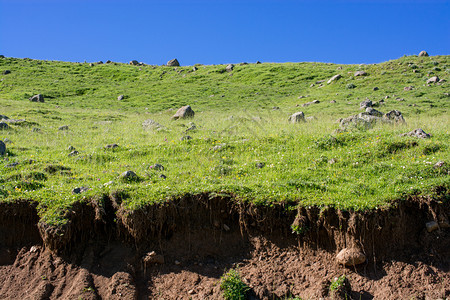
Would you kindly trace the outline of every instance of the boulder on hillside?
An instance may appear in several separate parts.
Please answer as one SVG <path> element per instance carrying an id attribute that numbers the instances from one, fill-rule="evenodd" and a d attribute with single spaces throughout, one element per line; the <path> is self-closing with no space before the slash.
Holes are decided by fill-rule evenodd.
<path id="1" fill-rule="evenodd" d="M 134 172 L 129 170 L 124 172 L 118 177 L 122 180 L 125 181 L 138 181 L 139 179 L 138 175 Z"/>
<path id="2" fill-rule="evenodd" d="M 139 62 L 137 60 L 133 60 L 128 63 L 131 65 L 139 65 Z"/>
<path id="3" fill-rule="evenodd" d="M 120 101 L 124 99 L 126 97 L 123 95 L 119 95 L 117 98 L 118 101 Z"/>
<path id="4" fill-rule="evenodd" d="M 426 51 L 422 51 L 419 53 L 419 57 L 428 57 L 429 55 Z"/>
<path id="5" fill-rule="evenodd" d="M 372 116 L 381 117 L 383 116 L 383 113 L 371 107 L 367 107 L 365 113 Z"/>
<path id="6" fill-rule="evenodd" d="M 232 64 L 228 64 L 226 68 L 226 71 L 229 72 L 233 71 L 234 67 L 234 65 Z"/>
<path id="7" fill-rule="evenodd" d="M 2 141 L 0 141 L 0 156 L 4 156 L 6 153 L 6 144 Z"/>
<path id="8" fill-rule="evenodd" d="M 44 102 L 44 98 L 42 94 L 39 94 L 35 95 L 29 98 L 30 101 L 33 102 L 39 102 L 43 103 Z"/>
<path id="9" fill-rule="evenodd" d="M 190 105 L 185 105 L 187 106 L 184 106 L 179 109 L 178 110 L 172 118 L 175 119 L 179 119 L 190 118 L 194 117 L 195 113 L 192 109 Z"/>
<path id="10" fill-rule="evenodd" d="M 392 110 L 384 115 L 383 118 L 385 121 L 397 123 L 405 123 L 405 121 L 401 112 L 397 110 Z"/>
<path id="11" fill-rule="evenodd" d="M 362 76 L 367 76 L 368 74 L 367 72 L 363 71 L 356 71 L 354 74 L 355 77 Z"/>
<path id="12" fill-rule="evenodd" d="M 294 123 L 305 122 L 305 117 L 303 112 L 299 112 L 292 114 L 288 119 L 288 120 L 290 123 Z"/>
<path id="13" fill-rule="evenodd" d="M 431 136 L 431 135 L 425 132 L 420 128 L 419 128 L 410 132 L 402 134 L 401 136 L 410 136 L 420 138 L 430 138 Z"/>
<path id="14" fill-rule="evenodd" d="M 335 75 L 329 79 L 327 83 L 330 84 L 331 82 L 339 80 L 339 79 L 343 77 L 339 74 L 338 74 L 336 75 Z"/>
<path id="15" fill-rule="evenodd" d="M 360 103 L 360 109 L 365 109 L 369 107 L 372 107 L 373 104 L 371 100 L 367 98 L 365 100 Z"/>
<path id="16" fill-rule="evenodd" d="M 172 59 L 167 62 L 167 66 L 180 66 L 179 61 L 175 58 L 176 59 Z"/>
<path id="17" fill-rule="evenodd" d="M 0 130 L 4 130 L 9 129 L 9 125 L 8 124 L 4 122 L 0 122 Z"/>
<path id="18" fill-rule="evenodd" d="M 427 80 L 427 84 L 436 83 L 438 83 L 440 80 L 438 76 L 434 76 L 432 77 Z"/>
<path id="19" fill-rule="evenodd" d="M 321 102 L 318 100 L 313 100 L 313 101 L 302 104 L 302 107 L 306 107 L 313 104 L 317 104 Z"/>

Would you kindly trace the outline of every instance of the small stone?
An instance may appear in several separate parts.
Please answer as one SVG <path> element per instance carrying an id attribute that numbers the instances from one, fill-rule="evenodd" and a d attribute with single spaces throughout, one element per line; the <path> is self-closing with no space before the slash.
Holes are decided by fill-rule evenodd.
<path id="1" fill-rule="evenodd" d="M 194 72 L 198 70 L 198 68 L 194 66 L 192 69 L 193 73 Z"/>
<path id="2" fill-rule="evenodd" d="M 133 60 L 128 63 L 131 65 L 139 65 L 139 62 L 137 60 Z"/>
<path id="3" fill-rule="evenodd" d="M 194 117 L 195 113 L 192 109 L 190 105 L 185 105 L 187 106 L 184 106 L 179 109 L 178 110 L 172 118 L 175 119 L 179 119 L 190 118 Z"/>
<path id="4" fill-rule="evenodd" d="M 426 83 L 429 84 L 434 83 L 438 83 L 440 81 L 439 77 L 435 76 L 434 76 L 430 78 L 429 78 Z"/>
<path id="5" fill-rule="evenodd" d="M 368 74 L 367 72 L 363 71 L 356 71 L 354 74 L 355 77 L 362 76 L 367 76 Z"/>
<path id="6" fill-rule="evenodd" d="M 75 147 L 71 146 L 73 145 L 70 145 L 67 150 L 70 151 L 76 150 L 75 149 Z"/>
<path id="7" fill-rule="evenodd" d="M 164 170 L 164 169 L 163 165 L 156 163 L 158 164 L 151 165 L 150 168 L 154 170 Z"/>
<path id="8" fill-rule="evenodd" d="M 359 249 L 355 248 L 344 248 L 337 254 L 336 259 L 338 263 L 347 266 L 353 266 L 364 263 L 366 261 L 366 257 L 365 256 Z"/>
<path id="9" fill-rule="evenodd" d="M 436 169 L 439 168 L 443 167 L 445 164 L 445 162 L 443 161 L 439 161 L 432 167 Z"/>
<path id="10" fill-rule="evenodd" d="M 151 264 L 164 264 L 164 256 L 162 255 L 157 255 L 155 251 L 151 251 L 144 256 L 143 260 L 146 265 Z"/>
<path id="11" fill-rule="evenodd" d="M 79 187 L 75 188 L 72 190 L 72 194 L 79 194 L 83 192 L 85 192 L 89 190 L 89 187 L 86 187 L 82 186 L 84 187 Z"/>
<path id="12" fill-rule="evenodd" d="M 419 57 L 428 57 L 429 55 L 426 51 L 422 51 L 419 53 Z"/>
<path id="13" fill-rule="evenodd" d="M 374 86 L 373 91 L 378 91 L 380 89 L 377 87 L 375 87 Z"/>
<path id="14" fill-rule="evenodd" d="M 329 84 L 340 79 L 341 78 L 343 77 L 339 74 L 338 74 L 336 75 L 335 75 L 329 79 L 327 83 Z"/>
<path id="15" fill-rule="evenodd" d="M 425 225 L 428 232 L 431 232 L 435 230 L 439 229 L 439 226 L 437 222 L 435 221 L 429 221 L 431 222 L 427 222 Z"/>
<path id="16" fill-rule="evenodd" d="M 256 169 L 257 168 L 261 169 L 262 168 L 265 166 L 265 163 L 261 162 L 257 162 L 259 163 L 256 163 L 255 167 L 256 165 Z"/>
<path id="17" fill-rule="evenodd" d="M 4 156 L 6 153 L 6 144 L 2 141 L 0 141 L 0 156 Z"/>
<path id="18" fill-rule="evenodd" d="M 68 125 L 65 125 L 61 126 L 57 129 L 60 131 L 62 131 L 69 130 L 69 126 Z"/>
<path id="19" fill-rule="evenodd" d="M 419 128 L 410 132 L 402 134 L 401 136 L 410 136 L 420 138 L 430 138 L 431 136 L 431 135 L 425 132 L 420 128 Z"/>
<path id="20" fill-rule="evenodd" d="M 232 72 L 234 68 L 234 65 L 232 64 L 228 64 L 226 67 L 226 71 L 228 72 Z"/>
<path id="21" fill-rule="evenodd" d="M 129 170 L 124 172 L 119 176 L 122 180 L 131 181 L 137 181 L 139 178 L 135 172 Z"/>
<path id="22" fill-rule="evenodd" d="M 360 103 L 360 109 L 365 109 L 369 107 L 372 107 L 373 105 L 372 101 L 370 99 L 366 98 L 365 100 Z"/>
<path id="23" fill-rule="evenodd" d="M 305 122 L 305 117 L 303 112 L 299 112 L 292 114 L 288 119 L 288 120 L 290 123 L 294 123 Z"/>
<path id="24" fill-rule="evenodd" d="M 332 103 L 332 104 L 336 103 L 336 100 L 332 100 L 328 103 Z"/>
<path id="25" fill-rule="evenodd" d="M 115 144 L 109 144 L 105 146 L 105 149 L 114 149 L 120 147 L 118 145 L 114 143 Z"/>
<path id="26" fill-rule="evenodd" d="M 406 91 L 410 91 L 414 89 L 414 87 L 412 86 L 406 86 L 408 87 L 404 87 L 405 92 Z"/>
<path id="27" fill-rule="evenodd" d="M 228 225 L 224 224 L 223 225 L 223 229 L 226 231 L 230 231 L 230 227 Z"/>
<path id="28" fill-rule="evenodd" d="M 176 58 L 171 60 L 170 59 L 167 63 L 167 66 L 180 66 L 179 62 Z"/>
<path id="29" fill-rule="evenodd" d="M 118 101 L 120 101 L 124 99 L 126 97 L 123 95 L 119 95 L 117 98 Z"/>
<path id="30" fill-rule="evenodd" d="M 43 103 L 44 102 L 44 98 L 42 94 L 39 94 L 35 95 L 29 98 L 30 101 L 33 102 L 39 102 Z"/>
<path id="31" fill-rule="evenodd" d="M 310 86 L 310 87 L 314 87 L 315 85 L 313 82 Z"/>
<path id="32" fill-rule="evenodd" d="M 80 153 L 78 151 L 74 150 L 75 151 L 71 151 L 68 155 L 70 157 L 78 155 Z"/>

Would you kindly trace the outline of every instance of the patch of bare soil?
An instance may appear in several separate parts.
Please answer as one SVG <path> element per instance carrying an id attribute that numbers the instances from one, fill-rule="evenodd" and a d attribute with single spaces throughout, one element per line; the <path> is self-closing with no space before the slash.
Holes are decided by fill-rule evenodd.
<path id="1" fill-rule="evenodd" d="M 343 212 L 331 209 L 318 211 L 314 208 L 290 212 L 280 208 L 266 208 L 244 207 L 227 199 L 206 197 L 188 197 L 160 207 L 149 207 L 143 211 L 126 214 L 120 211 L 120 203 L 112 198 L 101 217 L 95 204 L 74 208 L 73 220 L 66 229 L 57 230 L 37 224 L 36 213 L 32 205 L 0 206 L 0 299 L 221 299 L 220 278 L 229 268 L 236 268 L 250 288 L 249 299 L 284 299 L 293 296 L 309 299 L 443 299 L 450 298 L 450 229 L 445 227 L 450 205 L 439 200 L 410 199 L 389 210 L 366 214 Z M 356 245 L 367 257 L 365 263 L 351 267 L 345 267 L 337 263 L 335 258 L 340 249 Z M 346 294 L 336 295 L 329 290 L 331 282 L 342 275 L 346 276 L 348 284 Z M 431 232 L 427 231 L 425 223 L 435 219 L 441 226 Z M 301 234 L 292 233 L 291 223 L 305 229 Z M 118 222 L 112 222 L 112 215 L 117 216 Z"/>

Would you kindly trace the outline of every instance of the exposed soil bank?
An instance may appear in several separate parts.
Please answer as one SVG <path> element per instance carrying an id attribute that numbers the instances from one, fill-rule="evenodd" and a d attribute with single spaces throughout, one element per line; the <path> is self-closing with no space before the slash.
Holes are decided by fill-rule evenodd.
<path id="1" fill-rule="evenodd" d="M 144 299 L 151 298 L 174 299 L 216 299 L 220 297 L 219 279 L 226 269 L 237 266 L 244 279 L 252 289 L 251 297 L 264 299 L 283 298 L 293 295 L 308 299 L 330 298 L 329 285 L 333 278 L 345 274 L 351 286 L 350 298 L 357 299 L 427 298 L 432 299 L 450 297 L 450 231 L 447 227 L 450 214 L 449 195 L 447 189 L 440 189 L 433 198 L 410 197 L 387 209 L 379 209 L 363 213 L 342 211 L 333 208 L 321 209 L 315 207 L 290 210 L 282 204 L 271 207 L 262 207 L 234 201 L 231 197 L 206 194 L 193 196 L 189 195 L 162 205 L 150 206 L 131 212 L 122 208 L 120 194 L 75 205 L 69 214 L 70 223 L 61 228 L 54 228 L 39 222 L 34 204 L 27 202 L 0 205 L 0 299 L 16 299 L 30 297 L 34 299 Z M 342 248 L 356 246 L 367 256 L 367 262 L 357 267 L 345 268 L 335 263 L 335 256 Z M 153 250 L 164 263 L 145 263 L 143 257 Z M 425 223 L 433 220 L 441 225 L 433 233 L 426 230 Z"/>

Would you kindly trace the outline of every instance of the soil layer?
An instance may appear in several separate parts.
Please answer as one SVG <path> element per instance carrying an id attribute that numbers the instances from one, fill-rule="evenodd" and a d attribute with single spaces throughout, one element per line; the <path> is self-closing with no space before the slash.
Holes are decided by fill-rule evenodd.
<path id="1" fill-rule="evenodd" d="M 221 299 L 220 278 L 229 268 L 236 268 L 250 288 L 249 299 L 284 299 L 295 296 L 304 299 L 334 298 L 361 299 L 444 299 L 450 297 L 450 232 L 447 219 L 450 214 L 449 195 L 447 189 L 437 189 L 434 198 L 409 197 L 387 208 L 364 212 L 354 212 L 315 207 L 292 209 L 286 204 L 264 207 L 236 201 L 230 196 L 212 194 L 188 195 L 164 204 L 149 206 L 133 211 L 124 210 L 119 194 L 74 205 L 68 215 L 69 221 L 65 226 L 56 228 L 39 222 L 35 204 L 28 202 L 0 203 L 0 299 Z M 358 247 L 367 257 L 366 263 L 352 267 L 344 267 L 336 263 L 335 255 L 345 247 Z M 346 275 L 348 286 L 345 295 L 335 295 L 330 290 L 331 281 L 342 275 Z M 439 226 L 430 233 L 424 225 L 434 220 Z"/>

